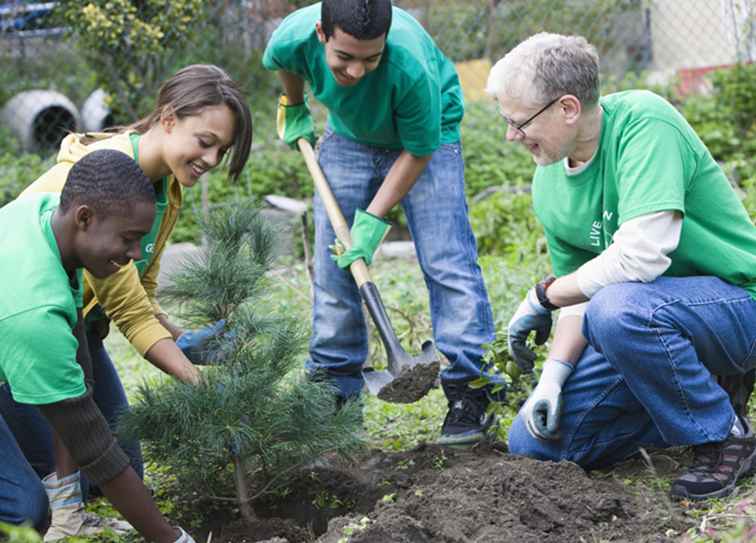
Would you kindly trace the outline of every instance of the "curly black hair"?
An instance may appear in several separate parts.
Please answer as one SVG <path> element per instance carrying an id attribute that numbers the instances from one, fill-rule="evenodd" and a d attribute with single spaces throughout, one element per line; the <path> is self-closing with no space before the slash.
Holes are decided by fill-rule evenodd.
<path id="1" fill-rule="evenodd" d="M 136 162 L 130 157 L 122 152 L 114 150 L 96 150 L 79 159 L 70 170 L 61 193 L 59 208 L 64 213 L 74 205 L 86 205 L 94 209 L 96 213 L 107 215 L 120 208 L 121 212 L 128 212 L 134 202 L 143 202 L 154 204 L 156 197 L 153 185 Z"/>
<path id="2" fill-rule="evenodd" d="M 391 0 L 323 0 L 321 7 L 321 25 L 326 39 L 332 36 L 337 26 L 344 32 L 360 40 L 374 39 L 388 33 L 392 19 L 392 7 Z"/>

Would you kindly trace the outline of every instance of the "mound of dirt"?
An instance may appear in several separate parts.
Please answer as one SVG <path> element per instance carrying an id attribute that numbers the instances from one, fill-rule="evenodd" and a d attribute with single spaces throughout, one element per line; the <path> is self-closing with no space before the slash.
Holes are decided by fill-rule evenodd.
<path id="1" fill-rule="evenodd" d="M 333 543 L 497 542 L 540 543 L 574 541 L 668 541 L 667 531 L 681 532 L 686 526 L 682 513 L 662 494 L 638 493 L 615 481 L 590 476 L 575 464 L 544 462 L 508 455 L 485 445 L 467 450 L 424 446 L 412 451 L 394 454 L 375 452 L 352 467 L 325 465 L 307 470 L 290 488 L 287 496 L 265 503 L 255 503 L 255 510 L 263 519 L 254 525 L 235 524 L 222 530 L 218 540 L 234 542 L 275 541 Z"/>

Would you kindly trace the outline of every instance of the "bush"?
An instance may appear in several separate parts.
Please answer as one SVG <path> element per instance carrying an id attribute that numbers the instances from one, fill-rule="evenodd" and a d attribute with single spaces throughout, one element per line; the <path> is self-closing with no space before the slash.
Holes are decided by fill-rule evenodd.
<path id="1" fill-rule="evenodd" d="M 472 103 L 467 106 L 464 119 L 461 126 L 466 186 L 466 191 L 469 196 L 477 194 L 489 187 L 507 185 L 512 186 L 530 184 L 535 166 L 529 153 L 522 146 L 506 141 L 506 125 L 492 103 Z"/>
<path id="2" fill-rule="evenodd" d="M 715 71 L 711 76 L 713 91 L 711 96 L 692 96 L 685 101 L 682 107 L 682 112 L 712 153 L 715 159 L 722 161 L 748 159 L 756 154 L 756 95 L 753 91 L 756 86 L 756 65 L 737 65 L 733 68 Z M 754 173 L 752 168 L 749 172 L 740 172 L 741 177 L 747 178 Z"/>
<path id="3" fill-rule="evenodd" d="M 35 180 L 43 173 L 52 166 L 52 159 L 44 160 L 35 154 L 26 154 L 5 151 L 0 153 L 0 208 L 17 197 L 23 189 Z M 0 139 L 2 139 L 2 134 L 0 134 Z"/>
<path id="4" fill-rule="evenodd" d="M 91 0 L 85 4 L 77 0 L 62 0 L 56 8 L 56 13 L 75 36 L 78 49 L 97 74 L 97 82 L 110 95 L 110 106 L 116 119 L 123 123 L 138 118 L 151 109 L 154 96 L 160 84 L 174 69 L 166 52 L 182 50 L 194 34 L 196 25 L 206 17 L 205 3 L 200 0 L 176 0 L 168 3 L 158 0 L 145 0 L 138 3 L 127 0 Z"/>
<path id="5" fill-rule="evenodd" d="M 539 254 L 545 254 L 546 248 L 543 230 L 532 209 L 532 199 L 530 193 L 519 193 L 503 188 L 498 192 L 473 206 L 470 213 L 472 226 L 477 238 L 480 255 L 496 255 L 504 257 L 509 265 L 514 266 L 532 260 Z"/>
<path id="6" fill-rule="evenodd" d="M 185 318 L 195 326 L 225 320 L 224 332 L 209 340 L 203 348 L 211 365 L 204 370 L 201 382 L 194 386 L 173 381 L 143 386 L 131 412 L 125 414 L 120 424 L 124 433 L 141 439 L 153 460 L 170 467 L 187 495 L 195 490 L 201 497 L 232 496 L 235 489 L 241 511 L 248 521 L 255 518 L 250 502 L 254 497 L 282 490 L 298 468 L 331 451 L 344 455 L 357 450 L 361 444 L 358 434 L 360 405 L 351 401 L 337 410 L 332 386 L 303 377 L 300 356 L 306 344 L 306 326 L 271 297 L 266 273 L 271 266 L 274 235 L 252 207 L 238 204 L 214 211 L 206 224 L 207 254 L 186 262 L 183 270 L 173 277 L 173 283 L 162 291 L 168 302 L 175 302 Z"/>

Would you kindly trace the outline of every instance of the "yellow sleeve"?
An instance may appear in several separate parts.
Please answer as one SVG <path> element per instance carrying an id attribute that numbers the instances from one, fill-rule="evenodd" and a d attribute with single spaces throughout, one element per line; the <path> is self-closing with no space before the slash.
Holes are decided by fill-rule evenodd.
<path id="1" fill-rule="evenodd" d="M 121 332 L 142 356 L 159 340 L 172 337 L 156 318 L 156 313 L 151 299 L 141 281 L 137 270 L 132 262 L 114 274 L 102 279 L 98 279 L 85 271 L 85 279 L 92 288 L 95 297 L 109 318 L 115 322 Z"/>

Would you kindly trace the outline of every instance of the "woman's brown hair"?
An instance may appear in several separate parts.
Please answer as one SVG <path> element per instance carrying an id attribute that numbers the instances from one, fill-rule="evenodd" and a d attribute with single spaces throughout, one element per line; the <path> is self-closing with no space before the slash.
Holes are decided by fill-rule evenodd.
<path id="1" fill-rule="evenodd" d="M 142 134 L 159 121 L 167 107 L 180 119 L 185 117 L 199 114 L 204 107 L 224 104 L 234 113 L 235 121 L 232 153 L 229 162 L 229 174 L 232 179 L 237 179 L 248 159 L 252 140 L 252 122 L 250 110 L 240 89 L 225 71 L 217 66 L 208 64 L 193 64 L 182 69 L 161 85 L 155 108 L 149 115 L 126 128 Z"/>

